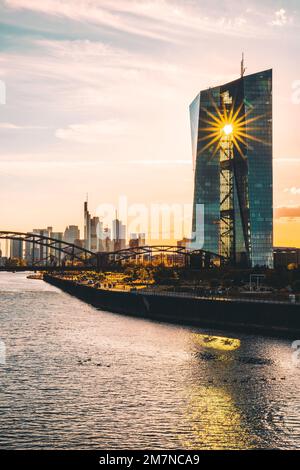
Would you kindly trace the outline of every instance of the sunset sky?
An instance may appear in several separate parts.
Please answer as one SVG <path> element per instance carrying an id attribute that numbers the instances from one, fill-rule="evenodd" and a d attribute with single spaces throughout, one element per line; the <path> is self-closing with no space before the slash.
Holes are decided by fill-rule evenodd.
<path id="1" fill-rule="evenodd" d="M 0 0 L 0 80 L 6 84 L 6 104 L 0 104 L 0 170 L 1 230 L 17 230 L 24 231 L 51 226 L 60 232 L 69 224 L 82 225 L 82 205 L 88 191 L 91 212 L 95 213 L 99 203 L 115 203 L 120 195 L 126 195 L 130 203 L 191 203 L 193 195 L 193 176 L 188 106 L 200 90 L 239 78 L 241 53 L 245 52 L 247 74 L 273 67 L 275 245 L 300 246 L 300 0 L 209 0 Z"/>

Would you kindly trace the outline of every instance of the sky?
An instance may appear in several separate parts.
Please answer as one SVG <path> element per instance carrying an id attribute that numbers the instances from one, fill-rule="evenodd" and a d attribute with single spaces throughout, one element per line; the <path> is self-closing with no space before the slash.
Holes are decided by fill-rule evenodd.
<path id="1" fill-rule="evenodd" d="M 209 0 L 0 0 L 0 210 L 1 230 L 25 231 L 50 226 L 62 232 L 67 224 L 83 224 L 83 202 L 88 192 L 90 210 L 94 214 L 102 203 L 117 203 L 119 196 L 125 195 L 130 204 L 177 203 L 192 204 L 193 192 L 193 175 L 188 107 L 200 90 L 239 78 L 242 50 L 245 54 L 247 73 L 273 68 L 274 78 L 274 241 L 277 246 L 300 246 L 300 137 L 299 126 L 300 104 L 300 4 L 298 0 Z"/>

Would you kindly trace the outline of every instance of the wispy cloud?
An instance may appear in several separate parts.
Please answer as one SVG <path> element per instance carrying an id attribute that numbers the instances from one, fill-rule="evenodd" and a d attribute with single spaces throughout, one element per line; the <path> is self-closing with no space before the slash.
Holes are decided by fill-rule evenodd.
<path id="1" fill-rule="evenodd" d="M 101 141 L 118 137 L 119 138 L 128 132 L 128 126 L 122 122 L 117 120 L 112 119 L 110 120 L 106 120 L 94 122 L 90 122 L 81 124 L 74 124 L 70 125 L 65 128 L 57 129 L 55 133 L 56 137 L 63 140 L 85 144 L 91 144 L 100 143 Z"/>
<path id="2" fill-rule="evenodd" d="M 279 207 L 275 209 L 275 218 L 300 218 L 300 206 L 290 206 L 285 207 Z"/>
<path id="3" fill-rule="evenodd" d="M 300 188 L 295 187 L 291 187 L 289 188 L 285 188 L 284 191 L 285 193 L 289 193 L 293 195 L 300 195 Z"/>
<path id="4" fill-rule="evenodd" d="M 287 13 L 285 9 L 281 8 L 280 10 L 276 11 L 274 15 L 274 19 L 271 22 L 272 25 L 281 27 L 291 22 L 292 22 L 292 18 L 287 16 Z"/>
<path id="5" fill-rule="evenodd" d="M 42 129 L 47 129 L 47 126 L 43 126 L 27 125 L 17 125 L 13 123 L 5 122 L 0 122 L 0 131 L 1 129 L 6 130 L 23 130 Z"/>
<path id="6" fill-rule="evenodd" d="M 146 160 L 142 159 L 144 160 L 130 160 L 129 163 L 132 164 L 136 165 L 155 166 L 166 166 L 183 165 L 187 165 L 191 166 L 192 164 L 192 160 L 176 159 L 178 160 L 170 159 L 160 159 Z"/>
<path id="7" fill-rule="evenodd" d="M 63 17 L 75 21 L 82 21 L 103 26 L 118 31 L 166 42 L 180 42 L 186 39 L 204 32 L 209 33 L 247 37 L 259 34 L 259 29 L 254 21 L 249 21 L 249 15 L 246 11 L 236 15 L 232 15 L 233 7 L 227 13 L 219 8 L 209 13 L 204 5 L 199 5 L 189 2 L 162 0 L 123 0 L 119 2 L 112 0 L 92 0 L 85 2 L 74 0 L 6 0 L 7 6 L 16 9 L 28 10 L 49 15 Z M 260 29 L 260 33 L 264 35 L 264 30 Z"/>

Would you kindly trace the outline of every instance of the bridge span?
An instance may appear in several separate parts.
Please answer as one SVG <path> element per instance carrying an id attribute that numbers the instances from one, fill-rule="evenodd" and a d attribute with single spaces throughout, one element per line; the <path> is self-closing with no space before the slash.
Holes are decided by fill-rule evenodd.
<path id="1" fill-rule="evenodd" d="M 78 245 L 61 240 L 46 236 L 33 232 L 0 231 L 0 240 L 13 240 L 21 242 L 23 247 L 32 247 L 26 252 L 30 254 L 26 258 L 25 264 L 18 266 L 7 263 L 1 270 L 21 271 L 30 270 L 36 271 L 41 270 L 100 270 L 116 264 L 125 264 L 129 262 L 153 264 L 166 263 L 171 266 L 181 265 L 186 267 L 193 266 L 203 268 L 208 268 L 215 264 L 221 265 L 227 262 L 225 258 L 217 254 L 203 250 L 191 250 L 186 247 L 169 245 L 149 245 L 127 248 L 110 252 L 94 252 Z"/>

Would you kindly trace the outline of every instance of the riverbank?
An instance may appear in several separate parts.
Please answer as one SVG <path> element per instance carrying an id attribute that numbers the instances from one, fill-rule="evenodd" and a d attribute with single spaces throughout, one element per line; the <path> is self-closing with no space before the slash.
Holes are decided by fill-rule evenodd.
<path id="1" fill-rule="evenodd" d="M 228 299 L 224 298 L 214 299 L 207 299 L 198 297 L 152 292 L 143 290 L 130 292 L 102 289 L 98 289 L 94 287 L 77 283 L 57 276 L 45 275 L 44 280 L 70 294 L 98 308 L 116 313 L 172 323 L 231 330 L 236 330 L 272 336 L 286 337 L 296 339 L 300 337 L 300 306 L 296 304 L 290 304 L 282 302 L 262 301 L 249 301 L 241 299 Z"/>

